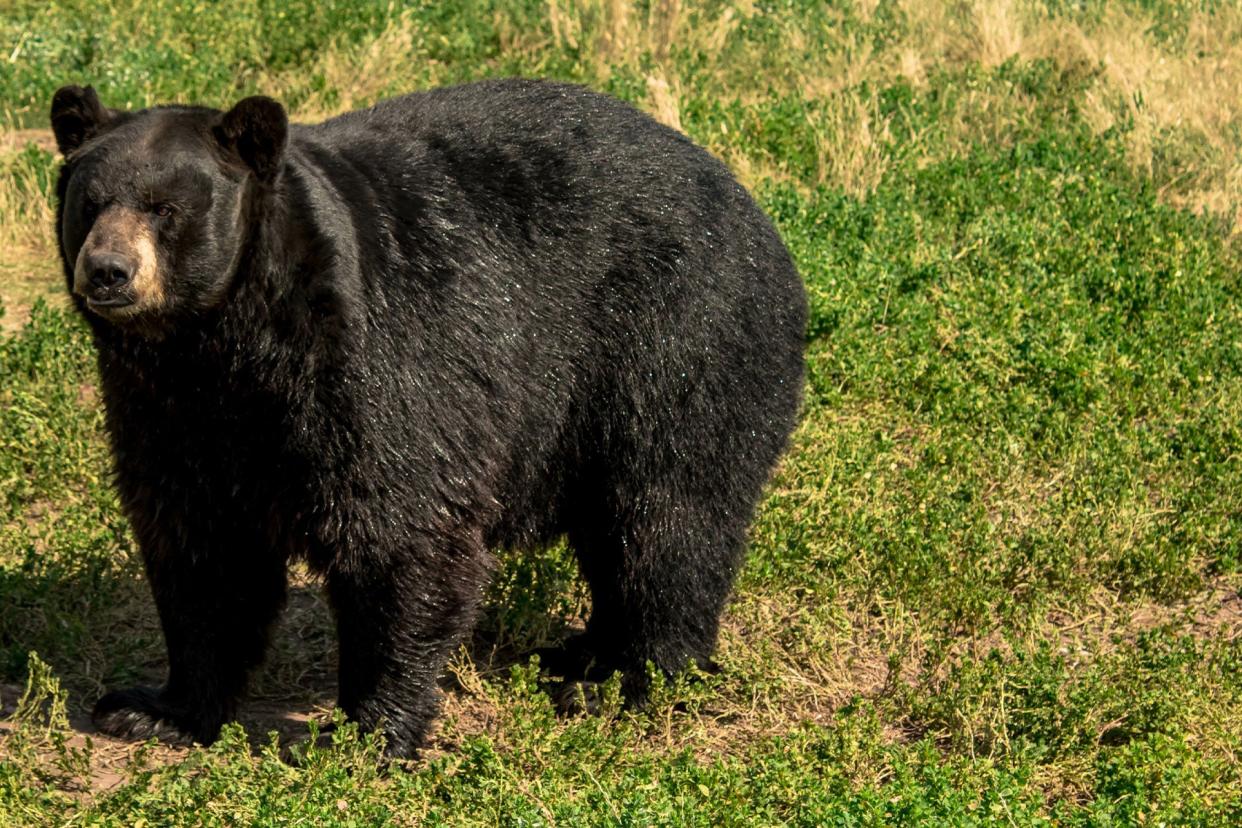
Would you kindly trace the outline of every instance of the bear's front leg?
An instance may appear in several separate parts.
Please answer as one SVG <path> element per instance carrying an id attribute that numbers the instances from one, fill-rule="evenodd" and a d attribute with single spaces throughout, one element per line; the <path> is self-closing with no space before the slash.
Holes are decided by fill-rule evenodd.
<path id="1" fill-rule="evenodd" d="M 97 702 L 91 717 L 101 732 L 121 738 L 142 739 L 157 737 L 165 743 L 186 744 L 192 741 L 208 744 L 216 739 L 223 724 L 233 718 L 238 700 L 244 691 L 250 669 L 260 663 L 266 648 L 268 631 L 283 604 L 286 591 L 286 560 L 265 548 L 224 543 L 211 552 L 175 549 L 153 538 L 143 545 L 147 574 L 159 614 L 169 658 L 168 680 L 161 688 L 137 687 L 108 693 Z"/>
<path id="2" fill-rule="evenodd" d="M 423 744 L 439 706 L 440 695 L 437 683 L 452 652 L 472 629 L 489 571 L 487 554 L 480 541 L 447 540 L 383 555 L 375 550 L 364 559 L 353 559 L 348 566 L 337 565 L 328 574 L 328 589 L 337 617 L 340 650 L 339 669 L 339 706 L 366 731 L 382 729 L 389 756 L 412 758 Z"/>

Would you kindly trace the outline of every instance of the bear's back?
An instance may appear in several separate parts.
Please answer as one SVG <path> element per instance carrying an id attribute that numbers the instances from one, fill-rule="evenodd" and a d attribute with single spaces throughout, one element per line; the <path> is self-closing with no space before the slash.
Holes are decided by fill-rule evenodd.
<path id="1" fill-rule="evenodd" d="M 703 165 L 728 178 L 727 170 L 688 139 L 620 100 L 572 84 L 517 78 L 485 81 L 413 93 L 380 102 L 369 108 L 346 113 L 316 125 L 297 127 L 312 137 L 348 154 L 351 147 L 381 139 L 394 148 L 442 147 L 447 140 L 477 147 L 519 145 L 529 149 L 539 146 L 567 151 L 584 162 L 593 162 L 592 170 L 635 173 L 642 169 L 658 170 L 666 179 L 672 167 Z"/>
<path id="2" fill-rule="evenodd" d="M 620 100 L 569 84 L 508 78 L 405 95 L 310 126 L 295 126 L 291 139 L 334 185 L 361 236 L 415 226 L 440 233 L 419 240 L 439 246 L 432 254 L 412 242 L 402 253 L 409 260 L 462 259 L 485 250 L 498 272 L 514 268 L 536 273 L 546 267 L 572 268 L 579 282 L 606 281 L 650 298 L 649 291 L 671 289 L 691 296 L 699 288 L 714 290 L 731 281 L 766 284 L 768 296 L 791 306 L 803 305 L 801 282 L 772 224 L 723 164 L 687 138 Z M 395 249 L 422 232 L 394 233 L 391 240 L 372 236 L 362 242 L 373 249 Z M 720 275 L 713 288 L 700 278 L 711 271 Z"/>

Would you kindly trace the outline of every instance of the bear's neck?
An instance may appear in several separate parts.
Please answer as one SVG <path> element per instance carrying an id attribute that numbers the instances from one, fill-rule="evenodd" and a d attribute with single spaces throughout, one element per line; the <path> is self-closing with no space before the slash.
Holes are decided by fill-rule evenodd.
<path id="1" fill-rule="evenodd" d="M 322 292 L 348 290 L 359 283 L 359 254 L 356 229 L 348 211 L 341 206 L 347 201 L 336 189 L 327 170 L 321 170 L 312 156 L 291 143 L 290 156 L 273 191 L 263 197 L 254 224 L 256 231 L 249 244 L 251 272 L 239 272 L 238 288 L 243 291 L 248 287 L 261 290 L 266 301 L 275 302 L 300 295 L 322 298 Z"/>

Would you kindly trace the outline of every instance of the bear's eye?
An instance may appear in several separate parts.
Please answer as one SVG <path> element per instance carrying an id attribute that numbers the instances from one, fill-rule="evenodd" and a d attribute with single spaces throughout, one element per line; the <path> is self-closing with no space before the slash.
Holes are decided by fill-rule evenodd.
<path id="1" fill-rule="evenodd" d="M 153 206 L 152 210 L 157 217 L 166 218 L 173 214 L 174 208 L 170 205 L 166 203 L 160 203 Z"/>

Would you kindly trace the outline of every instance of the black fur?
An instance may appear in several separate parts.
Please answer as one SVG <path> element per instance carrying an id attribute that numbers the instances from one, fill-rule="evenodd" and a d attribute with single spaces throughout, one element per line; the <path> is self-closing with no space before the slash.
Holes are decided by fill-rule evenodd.
<path id="1" fill-rule="evenodd" d="M 113 111 L 103 107 L 93 87 L 81 87 L 74 85 L 60 88 L 54 96 L 51 111 L 51 120 L 60 153 L 68 155 L 106 126 L 115 115 Z"/>
<path id="2" fill-rule="evenodd" d="M 709 658 L 757 499 L 795 421 L 803 374 L 804 289 L 769 221 L 721 164 L 680 135 L 622 103 L 570 85 L 500 80 L 410 95 L 316 125 L 287 127 L 283 111 L 269 99 L 250 99 L 230 113 L 184 106 L 90 119 L 95 107 L 75 106 L 61 178 L 58 228 L 68 277 L 93 215 L 113 204 L 171 203 L 176 214 L 153 221 L 170 303 L 158 311 L 111 322 L 78 305 L 92 323 L 120 494 L 141 548 L 166 638 L 171 668 L 164 688 L 111 693 L 99 702 L 96 721 L 107 732 L 139 737 L 177 732 L 207 742 L 231 716 L 284 598 L 286 563 L 301 557 L 325 578 L 340 630 L 340 706 L 367 729 L 383 724 L 391 753 L 408 756 L 420 745 L 437 710 L 436 677 L 474 621 L 496 547 L 528 547 L 567 534 L 592 592 L 593 613 L 572 659 L 622 671 L 626 693 L 642 698 L 648 660 L 667 672 Z"/>

